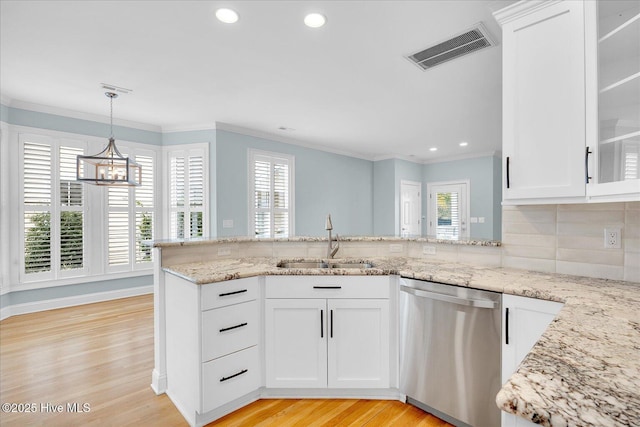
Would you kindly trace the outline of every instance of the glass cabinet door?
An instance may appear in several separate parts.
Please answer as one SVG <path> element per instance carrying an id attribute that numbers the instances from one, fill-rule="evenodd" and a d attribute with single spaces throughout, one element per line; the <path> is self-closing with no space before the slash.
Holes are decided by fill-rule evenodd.
<path id="1" fill-rule="evenodd" d="M 599 124 L 598 147 L 598 183 L 609 183 L 639 179 L 640 153 L 640 1 L 607 0 L 598 2 L 598 108 Z"/>

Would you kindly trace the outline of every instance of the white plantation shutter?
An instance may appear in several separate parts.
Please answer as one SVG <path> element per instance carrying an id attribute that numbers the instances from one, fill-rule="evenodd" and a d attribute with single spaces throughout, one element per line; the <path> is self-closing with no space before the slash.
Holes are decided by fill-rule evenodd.
<path id="1" fill-rule="evenodd" d="M 150 156 L 138 155 L 135 159 L 142 169 L 141 185 L 135 188 L 135 193 L 136 201 L 135 210 L 136 214 L 135 219 L 135 263 L 152 262 L 152 252 L 151 247 L 143 242 L 154 239 L 153 228 L 154 230 L 154 210 L 155 206 L 154 195 L 154 158 Z"/>
<path id="2" fill-rule="evenodd" d="M 446 193 L 437 193 L 437 202 L 438 206 L 436 236 L 439 239 L 457 240 L 459 238 L 461 221 L 460 215 L 459 192 L 448 192 Z"/>
<path id="3" fill-rule="evenodd" d="M 142 168 L 141 185 L 133 187 L 107 187 L 107 207 L 108 211 L 107 230 L 107 266 L 109 271 L 123 271 L 148 268 L 153 260 L 151 247 L 143 242 L 153 239 L 156 213 L 155 189 L 155 154 L 148 150 L 133 148 L 129 147 L 126 155 L 133 157 Z"/>
<path id="4" fill-rule="evenodd" d="M 639 170 L 640 152 L 640 142 L 630 142 L 632 141 L 623 143 L 624 168 L 623 173 L 623 180 L 632 180 L 640 178 Z"/>
<path id="5" fill-rule="evenodd" d="M 84 154 L 84 150 L 77 148 L 61 146 L 59 152 L 59 164 L 60 178 L 59 182 L 60 218 L 60 270 L 70 270 L 82 268 L 84 264 L 84 237 L 83 184 L 76 181 L 76 160 L 78 155 Z"/>
<path id="6" fill-rule="evenodd" d="M 251 191 L 250 192 L 250 234 L 257 238 L 285 238 L 293 235 L 293 219 L 292 210 L 293 188 L 292 174 L 294 160 L 292 156 L 283 155 L 272 153 L 266 153 L 250 150 L 249 154 Z"/>
<path id="7" fill-rule="evenodd" d="M 61 141 L 46 137 L 33 135 L 19 135 L 22 146 L 23 243 L 24 253 L 24 280 L 54 279 L 71 275 L 83 274 L 85 266 L 84 255 L 84 223 L 85 219 L 84 192 L 83 186 L 75 181 L 76 167 L 76 156 L 84 153 L 80 142 Z"/>
<path id="8" fill-rule="evenodd" d="M 24 244 L 25 248 L 24 261 L 24 270 L 26 274 L 51 271 L 52 266 L 51 251 L 51 212 L 52 154 L 50 144 L 40 144 L 26 141 L 23 146 L 23 166 L 24 224 Z"/>
<path id="9" fill-rule="evenodd" d="M 202 144 L 195 144 L 176 150 L 171 150 L 167 153 L 169 169 L 168 174 L 169 202 L 168 225 L 167 230 L 170 238 L 176 239 L 200 237 L 206 235 L 206 220 L 205 222 L 207 203 L 206 195 L 207 167 L 207 152 Z"/>
<path id="10" fill-rule="evenodd" d="M 128 265 L 130 261 L 129 256 L 129 195 L 130 191 L 129 187 L 107 187 L 108 221 L 107 225 L 108 247 L 108 266 L 117 266 Z"/>

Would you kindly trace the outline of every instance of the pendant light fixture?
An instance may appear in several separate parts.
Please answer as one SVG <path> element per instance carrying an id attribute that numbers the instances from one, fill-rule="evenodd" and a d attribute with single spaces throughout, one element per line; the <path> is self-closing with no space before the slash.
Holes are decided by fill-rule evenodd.
<path id="1" fill-rule="evenodd" d="M 106 92 L 105 94 L 110 100 L 110 135 L 108 144 L 103 151 L 97 154 L 88 156 L 80 155 L 77 156 L 77 181 L 85 182 L 91 184 L 113 186 L 139 186 L 141 183 L 141 166 L 131 159 L 122 155 L 117 149 L 113 135 L 113 101 L 118 95 L 113 92 Z"/>

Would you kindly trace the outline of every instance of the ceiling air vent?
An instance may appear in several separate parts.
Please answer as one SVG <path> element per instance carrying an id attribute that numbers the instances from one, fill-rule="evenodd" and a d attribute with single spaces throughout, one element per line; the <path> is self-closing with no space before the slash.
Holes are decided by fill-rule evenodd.
<path id="1" fill-rule="evenodd" d="M 423 70 L 427 70 L 440 64 L 487 47 L 496 46 L 495 42 L 490 36 L 487 30 L 482 23 L 479 23 L 472 28 L 447 40 L 406 57 L 418 66 Z"/>

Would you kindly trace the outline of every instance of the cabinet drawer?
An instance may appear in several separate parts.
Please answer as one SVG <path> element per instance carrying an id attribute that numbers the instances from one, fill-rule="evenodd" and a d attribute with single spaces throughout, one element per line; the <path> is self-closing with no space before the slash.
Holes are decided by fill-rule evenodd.
<path id="1" fill-rule="evenodd" d="M 202 285 L 201 304 L 201 309 L 206 310 L 214 308 L 226 306 L 252 300 L 257 299 L 259 294 L 257 277 L 248 278 L 233 280 L 217 283 Z"/>
<path id="2" fill-rule="evenodd" d="M 203 413 L 207 412 L 255 390 L 260 387 L 260 380 L 258 347 L 255 346 L 203 364 Z"/>
<path id="3" fill-rule="evenodd" d="M 267 298 L 345 298 L 356 299 L 360 298 L 377 299 L 388 299 L 390 292 L 390 276 L 268 276 L 266 280 L 265 294 Z"/>
<path id="4" fill-rule="evenodd" d="M 258 324 L 259 308 L 257 300 L 247 302 L 202 312 L 202 361 L 208 361 L 257 344 L 259 331 Z"/>

